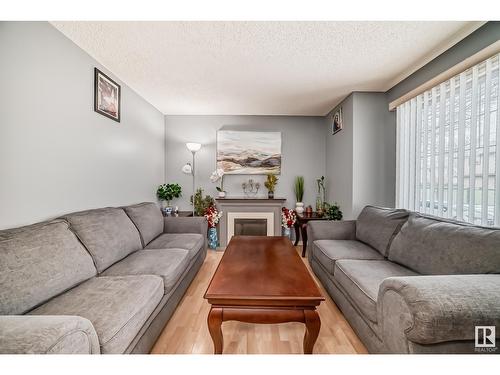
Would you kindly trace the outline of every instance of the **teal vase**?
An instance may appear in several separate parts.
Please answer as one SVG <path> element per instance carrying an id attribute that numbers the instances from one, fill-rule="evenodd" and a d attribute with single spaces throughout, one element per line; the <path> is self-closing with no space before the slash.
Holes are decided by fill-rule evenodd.
<path id="1" fill-rule="evenodd" d="M 217 230 L 214 226 L 213 228 L 209 228 L 208 237 L 208 242 L 209 248 L 214 249 L 216 249 L 218 246 L 218 239 Z"/>

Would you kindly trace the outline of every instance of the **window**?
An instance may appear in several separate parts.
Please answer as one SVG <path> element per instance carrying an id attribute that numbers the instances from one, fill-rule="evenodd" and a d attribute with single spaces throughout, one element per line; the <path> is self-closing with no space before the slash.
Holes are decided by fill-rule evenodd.
<path id="1" fill-rule="evenodd" d="M 500 226 L 500 138 L 499 53 L 489 59 L 442 83 L 397 107 L 397 175 L 396 200 L 398 206 L 419 212 L 487 226 Z"/>

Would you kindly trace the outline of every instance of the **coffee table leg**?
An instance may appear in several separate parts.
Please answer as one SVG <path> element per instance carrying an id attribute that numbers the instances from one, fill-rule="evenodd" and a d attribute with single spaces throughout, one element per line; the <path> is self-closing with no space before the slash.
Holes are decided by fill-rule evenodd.
<path id="1" fill-rule="evenodd" d="M 307 234 L 307 224 L 303 224 L 301 230 L 302 240 L 303 246 L 302 257 L 305 257 L 307 245 L 307 239 L 308 241 Z"/>
<path id="2" fill-rule="evenodd" d="M 314 310 L 304 310 L 304 313 L 306 329 L 303 346 L 304 350 L 304 354 L 312 354 L 314 345 L 316 341 L 319 334 L 321 324 L 320 319 L 318 313 Z"/>
<path id="3" fill-rule="evenodd" d="M 214 308 L 212 307 L 210 311 L 207 319 L 208 327 L 214 346 L 214 354 L 222 354 L 223 348 L 223 338 L 221 326 L 222 324 L 222 312 L 223 312 L 222 308 Z"/>

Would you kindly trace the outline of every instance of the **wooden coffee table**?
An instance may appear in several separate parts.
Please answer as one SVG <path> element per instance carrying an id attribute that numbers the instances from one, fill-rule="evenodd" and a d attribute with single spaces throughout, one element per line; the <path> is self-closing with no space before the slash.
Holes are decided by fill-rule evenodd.
<path id="1" fill-rule="evenodd" d="M 204 296 L 212 306 L 208 316 L 208 326 L 214 345 L 214 354 L 222 354 L 223 348 L 222 322 L 232 320 L 250 323 L 271 324 L 290 322 L 305 322 L 306 329 L 304 340 L 304 354 L 311 354 L 320 329 L 320 320 L 316 308 L 324 299 L 315 282 L 288 238 L 281 237 L 235 236 L 230 241 Z"/>

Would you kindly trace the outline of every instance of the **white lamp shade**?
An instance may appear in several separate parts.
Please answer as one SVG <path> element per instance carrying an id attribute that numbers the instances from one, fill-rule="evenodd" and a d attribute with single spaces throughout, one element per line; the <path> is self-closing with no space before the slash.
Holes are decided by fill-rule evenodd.
<path id="1" fill-rule="evenodd" d="M 189 151 L 194 152 L 196 152 L 200 150 L 201 148 L 201 144 L 199 143 L 193 143 L 189 142 L 191 143 L 186 143 L 186 147 L 187 147 Z"/>
<path id="2" fill-rule="evenodd" d="M 185 164 L 182 168 L 182 172 L 186 174 L 192 174 L 192 167 L 190 163 Z"/>

